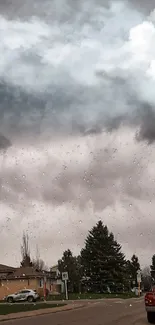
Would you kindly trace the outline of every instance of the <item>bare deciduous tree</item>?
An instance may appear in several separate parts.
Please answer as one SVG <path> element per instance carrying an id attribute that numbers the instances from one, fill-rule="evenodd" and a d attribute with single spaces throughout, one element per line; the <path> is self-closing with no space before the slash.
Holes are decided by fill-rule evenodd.
<path id="1" fill-rule="evenodd" d="M 42 270 L 47 271 L 48 269 L 48 268 L 45 263 L 40 257 L 40 254 L 38 246 L 37 245 L 36 252 L 36 258 L 34 258 L 32 262 L 34 267 L 40 271 L 44 271 Z"/>
<path id="2" fill-rule="evenodd" d="M 32 264 L 30 255 L 29 242 L 29 238 L 28 234 L 24 232 L 23 235 L 22 239 L 21 252 L 22 257 L 21 266 L 24 267 L 28 267 L 32 266 Z"/>

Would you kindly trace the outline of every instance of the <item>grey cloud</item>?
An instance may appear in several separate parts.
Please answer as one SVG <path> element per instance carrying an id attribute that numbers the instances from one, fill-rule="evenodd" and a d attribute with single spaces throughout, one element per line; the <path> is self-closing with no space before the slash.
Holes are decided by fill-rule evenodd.
<path id="1" fill-rule="evenodd" d="M 41 163 L 34 172 L 35 163 L 29 159 L 29 164 L 32 170 L 27 170 L 25 165 L 9 166 L 4 164 L 1 174 L 3 185 L 1 193 L 1 201 L 12 206 L 15 211 L 21 211 L 15 220 L 21 222 L 21 212 L 25 223 L 29 214 L 29 208 L 34 202 L 38 202 L 38 209 L 39 217 L 43 212 L 45 220 L 41 217 L 42 223 L 39 224 L 36 220 L 36 215 L 33 216 L 30 225 L 34 224 L 33 236 L 35 241 L 40 230 L 42 251 L 46 247 L 50 247 L 51 243 L 51 228 L 49 233 L 42 231 L 44 221 L 47 229 L 47 224 L 55 214 L 55 207 L 60 208 L 66 208 L 66 213 L 72 220 L 71 230 L 76 229 L 76 243 L 81 246 L 87 233 L 87 229 L 82 229 L 83 225 L 78 226 L 78 218 L 73 216 L 74 210 L 79 209 L 78 216 L 88 228 L 95 223 L 99 215 L 103 217 L 103 222 L 107 223 L 109 227 L 115 234 L 119 233 L 118 240 L 123 244 L 123 248 L 130 256 L 136 250 L 140 256 L 142 261 L 149 261 L 149 256 L 143 256 L 142 249 L 147 246 L 147 254 L 153 250 L 152 243 L 153 235 L 150 230 L 154 227 L 153 215 L 154 207 L 154 184 L 152 179 L 149 174 L 149 163 L 146 158 L 149 152 L 149 148 L 143 145 L 140 151 L 138 142 L 130 155 L 125 155 L 124 151 L 131 151 L 131 146 L 128 142 L 128 136 L 122 147 L 115 143 L 115 137 L 104 139 L 103 143 L 97 136 L 93 151 L 92 148 L 81 164 L 78 158 L 83 151 L 78 148 L 80 154 L 76 159 L 72 150 L 68 147 L 68 155 L 70 159 L 67 163 L 58 161 L 55 157 L 47 158 L 43 167 Z M 64 219 L 58 222 L 57 231 L 59 227 L 63 233 L 61 239 L 63 244 L 62 249 L 68 245 L 75 249 L 74 245 L 71 245 L 70 236 L 63 237 L 64 233 L 62 230 L 62 222 L 66 228 L 68 224 Z M 90 219 L 87 209 L 87 205 L 91 200 L 93 207 L 93 215 L 94 221 Z M 61 249 L 57 249 L 57 236 L 52 235 L 52 238 L 55 249 L 60 254 Z M 42 204 L 51 207 L 50 214 L 44 214 Z M 123 216 L 126 221 L 125 227 L 121 227 L 121 219 Z M 129 131 L 124 128 L 124 132 L 120 136 L 120 140 Z M 118 201 L 124 211 L 122 212 L 117 208 Z M 137 238 L 131 242 L 130 237 Z M 120 131 L 115 131 L 117 137 Z M 139 219 L 139 225 L 137 231 L 137 225 Z M 55 259 L 58 256 L 54 253 Z M 110 216 L 108 210 L 112 212 Z M 58 213 L 57 218 L 61 218 Z M 147 222 L 149 217 L 151 221 Z M 150 202 L 152 199 L 152 207 Z"/>
<path id="2" fill-rule="evenodd" d="M 10 140 L 5 137 L 4 135 L 0 134 L 0 150 L 4 150 L 10 147 L 11 145 L 11 144 Z"/>
<path id="3" fill-rule="evenodd" d="M 130 245 L 130 249 L 132 253 L 133 252 L 136 246 L 136 250 L 140 251 L 141 252 L 143 251 L 148 253 L 148 251 L 147 250 L 149 246 L 150 258 L 151 260 L 151 253 L 152 251 L 154 255 L 154 248 L 153 241 L 154 235 L 153 231 L 150 230 L 154 228 L 154 221 L 149 220 L 149 223 L 146 222 L 146 219 L 141 218 L 141 222 L 139 225 L 138 230 L 137 228 L 137 224 L 134 224 L 134 223 L 121 231 L 121 239 L 124 243 L 128 243 L 130 242 L 130 238 L 132 237 L 132 241 Z M 141 214 L 141 211 L 138 212 Z M 134 222 L 134 217 L 133 220 Z"/>
<path id="4" fill-rule="evenodd" d="M 141 0 L 128 0 L 128 1 L 133 7 L 138 9 L 138 10 L 143 12 L 147 14 L 149 14 L 153 9 L 154 11 L 155 7 L 154 0 L 147 0 L 149 1 Z"/>
<path id="5" fill-rule="evenodd" d="M 56 19 L 60 21 L 60 22 L 65 21 L 72 21 L 77 14 L 81 9 L 83 7 L 89 20 L 89 17 L 90 13 L 88 9 L 87 4 L 85 5 L 82 0 L 77 1 L 65 0 L 67 1 L 58 0 L 60 1 L 54 0 L 50 1 L 46 0 L 43 2 L 40 0 L 27 0 L 23 3 L 19 0 L 13 0 L 15 1 L 8 0 L 4 1 L 2 0 L 0 3 L 0 11 L 5 15 L 12 18 L 13 17 L 21 17 L 27 19 L 27 18 L 35 15 L 41 17 L 42 17 L 47 20 L 52 18 L 54 20 Z M 91 6 L 95 6 L 95 4 L 98 6 L 103 6 L 108 7 L 110 2 L 109 0 L 96 0 L 98 1 L 91 0 Z"/>
<path id="6" fill-rule="evenodd" d="M 26 16 L 24 17 L 32 16 L 35 14 L 40 15 L 44 15 L 44 17 L 48 17 L 48 14 L 52 16 L 51 3 L 53 7 L 53 16 L 57 14 L 57 16 L 59 15 L 62 10 L 61 4 L 61 0 L 57 1 L 57 5 L 56 6 L 56 1 L 52 0 L 53 1 L 45 0 L 44 3 L 40 0 L 27 0 L 23 3 L 19 0 L 1 0 L 0 5 L 1 12 L 4 14 L 12 16 Z M 147 12 L 147 13 L 154 9 L 154 0 L 148 0 L 147 2 L 144 0 L 127 0 L 129 1 L 125 2 L 130 4 L 136 8 L 141 11 Z M 64 7 L 64 15 L 66 12 L 66 19 L 67 17 L 67 11 L 69 15 L 74 14 L 76 14 L 81 7 L 83 3 L 83 1 L 73 1 L 69 0 L 64 2 L 63 1 Z M 111 2 L 110 0 L 98 0 L 94 1 L 92 0 L 90 1 L 91 5 L 97 4 L 95 5 L 99 6 L 103 6 L 108 8 Z M 119 3 L 120 1 L 115 0 L 114 3 Z M 124 2 L 123 0 L 121 1 Z"/>
<path id="7" fill-rule="evenodd" d="M 3 168 L 3 174 L 4 183 L 3 190 L 1 194 L 1 199 L 4 200 L 7 196 L 7 199 L 19 203 L 19 193 L 27 200 L 40 200 L 57 206 L 65 204 L 70 202 L 73 206 L 75 205 L 82 209 L 86 207 L 90 199 L 93 202 L 95 210 L 99 211 L 104 209 L 108 206 L 113 206 L 118 199 L 117 192 L 122 194 L 122 198 L 126 192 L 130 197 L 130 192 L 134 196 L 139 198 L 142 192 L 144 201 L 146 196 L 145 190 L 137 186 L 135 191 L 135 186 L 143 177 L 143 171 L 142 164 L 137 164 L 141 159 L 135 163 L 135 161 L 118 161 L 119 149 L 109 143 L 107 147 L 105 147 L 100 144 L 96 143 L 96 149 L 94 148 L 83 165 L 79 165 L 78 161 L 71 164 L 61 165 L 56 169 L 55 166 L 58 166 L 57 159 L 47 160 L 45 169 L 40 166 L 36 176 L 32 177 L 31 173 L 27 175 L 23 170 L 12 168 L 14 169 L 7 169 Z M 72 156 L 71 152 L 67 153 Z"/>

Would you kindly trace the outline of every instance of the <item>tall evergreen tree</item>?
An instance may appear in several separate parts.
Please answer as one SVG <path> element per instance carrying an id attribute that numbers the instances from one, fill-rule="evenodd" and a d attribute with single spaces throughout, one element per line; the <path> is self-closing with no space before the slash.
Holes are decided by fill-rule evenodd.
<path id="1" fill-rule="evenodd" d="M 129 260 L 126 261 L 125 273 L 125 277 L 126 281 L 125 282 L 125 286 L 127 291 L 131 291 L 131 289 L 133 286 L 133 279 L 131 269 L 131 261 Z"/>
<path id="2" fill-rule="evenodd" d="M 138 285 L 137 280 L 137 273 L 140 269 L 140 265 L 138 257 L 134 254 L 133 255 L 131 258 L 130 266 L 130 270 L 132 279 L 132 286 Z"/>
<path id="3" fill-rule="evenodd" d="M 149 291 L 151 289 L 152 283 L 151 275 L 150 271 L 150 267 L 147 267 L 147 266 L 143 269 L 142 274 L 142 281 L 144 289 L 144 291 Z"/>
<path id="4" fill-rule="evenodd" d="M 87 239 L 86 237 L 85 248 L 81 252 L 82 263 L 84 267 L 84 274 L 86 278 L 89 278 L 90 285 L 92 291 L 100 292 L 105 290 L 106 286 L 113 288 L 122 284 L 122 280 L 124 275 L 125 265 L 125 259 L 123 254 L 121 251 L 121 247 L 114 238 L 114 235 L 111 233 L 109 233 L 108 227 L 103 225 L 102 221 L 99 221 L 89 232 Z"/>

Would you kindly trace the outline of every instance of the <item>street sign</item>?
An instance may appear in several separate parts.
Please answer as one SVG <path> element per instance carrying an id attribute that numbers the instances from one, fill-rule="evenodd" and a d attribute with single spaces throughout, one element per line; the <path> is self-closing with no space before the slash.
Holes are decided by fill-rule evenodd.
<path id="1" fill-rule="evenodd" d="M 62 280 L 64 281 L 68 281 L 68 272 L 62 272 Z"/>
<path id="2" fill-rule="evenodd" d="M 141 272 L 139 270 L 137 273 L 137 282 L 140 283 L 141 283 Z"/>
<path id="3" fill-rule="evenodd" d="M 67 301 L 68 299 L 68 293 L 67 282 L 69 278 L 68 276 L 68 272 L 62 272 L 62 280 L 64 281 L 65 285 L 66 299 Z"/>

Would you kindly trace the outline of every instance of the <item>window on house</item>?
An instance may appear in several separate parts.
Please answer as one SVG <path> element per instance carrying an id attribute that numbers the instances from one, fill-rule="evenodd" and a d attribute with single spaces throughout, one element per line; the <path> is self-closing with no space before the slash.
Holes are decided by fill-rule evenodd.
<path id="1" fill-rule="evenodd" d="M 42 288 L 43 288 L 44 284 L 44 280 L 43 279 L 39 279 L 39 287 Z"/>

